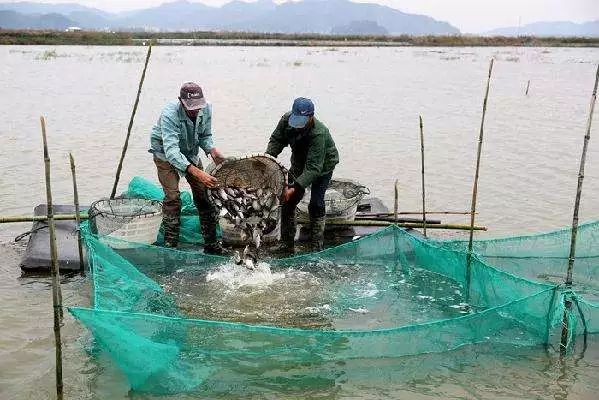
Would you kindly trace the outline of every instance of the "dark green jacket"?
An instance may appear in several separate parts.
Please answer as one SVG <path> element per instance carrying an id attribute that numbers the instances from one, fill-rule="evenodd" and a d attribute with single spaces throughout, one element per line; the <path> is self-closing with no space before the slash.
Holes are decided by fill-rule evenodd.
<path id="1" fill-rule="evenodd" d="M 298 135 L 297 131 L 290 127 L 288 123 L 290 112 L 284 114 L 270 138 L 266 152 L 276 158 L 288 144 L 292 150 L 290 173 L 295 177 L 295 183 L 304 188 L 310 186 L 314 180 L 333 171 L 336 165 L 339 161 L 339 155 L 335 144 L 327 127 L 314 117 L 313 128 Z"/>

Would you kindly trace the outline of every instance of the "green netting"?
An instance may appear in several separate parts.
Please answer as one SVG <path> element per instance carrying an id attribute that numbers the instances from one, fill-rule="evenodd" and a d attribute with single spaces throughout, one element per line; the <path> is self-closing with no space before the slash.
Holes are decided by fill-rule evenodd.
<path id="1" fill-rule="evenodd" d="M 571 228 L 540 234 L 474 241 L 473 251 L 490 264 L 521 277 L 526 277 L 536 281 L 559 284 L 564 282 L 567 269 L 571 238 Z M 574 286 L 576 293 L 591 302 L 599 303 L 599 283 L 596 279 L 599 275 L 599 221 L 591 221 L 579 225 L 576 246 L 576 258 L 574 264 Z M 438 245 L 444 248 L 466 251 L 468 247 L 468 242 L 462 240 L 437 242 Z"/>
<path id="2" fill-rule="evenodd" d="M 182 251 L 138 244 L 111 249 L 109 240 L 92 235 L 84 225 L 82 231 L 87 248 L 93 283 L 93 308 L 69 308 L 70 312 L 92 332 L 96 347 L 107 354 L 126 376 L 133 390 L 158 394 L 190 392 L 216 393 L 226 379 L 235 379 L 227 386 L 243 388 L 247 380 L 263 388 L 282 382 L 296 382 L 299 376 L 315 379 L 332 365 L 353 360 L 388 360 L 409 355 L 447 351 L 467 345 L 482 343 L 527 346 L 551 344 L 559 334 L 564 313 L 564 296 L 574 299 L 574 306 L 567 315 L 572 322 L 572 333 L 599 332 L 599 306 L 585 293 L 564 290 L 554 283 L 538 276 L 538 272 L 551 268 L 544 261 L 557 257 L 563 262 L 556 236 L 568 234 L 543 235 L 484 242 L 486 253 L 472 255 L 470 293 L 465 293 L 467 256 L 460 242 L 439 242 L 425 239 L 393 225 L 367 237 L 318 253 L 268 261 L 270 270 L 264 275 L 271 280 L 259 285 L 239 285 L 239 279 L 252 280 L 255 273 L 239 271 L 227 258 L 206 255 L 197 251 Z M 588 242 L 580 245 L 588 251 L 588 280 L 592 283 L 593 249 L 598 247 Z M 580 241 L 596 240 L 596 224 L 585 224 Z M 550 237 L 555 246 L 547 250 L 548 258 L 541 257 L 543 237 Z M 523 258 L 516 258 L 517 252 L 508 250 L 508 242 L 527 250 Z M 199 232 L 197 217 L 187 226 L 190 231 Z M 511 256 L 509 263 L 494 264 L 507 255 Z M 476 250 L 483 250 L 481 242 L 476 242 Z M 536 254 L 530 246 L 539 246 Z M 584 287 L 592 293 L 592 284 Z"/>

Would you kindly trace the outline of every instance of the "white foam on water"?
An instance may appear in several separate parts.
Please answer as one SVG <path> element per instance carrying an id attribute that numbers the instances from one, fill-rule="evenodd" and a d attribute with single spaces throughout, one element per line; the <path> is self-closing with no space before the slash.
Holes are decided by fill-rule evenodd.
<path id="1" fill-rule="evenodd" d="M 251 270 L 243 266 L 232 263 L 227 263 L 218 267 L 217 269 L 209 273 L 206 277 L 206 282 L 218 282 L 232 289 L 235 289 L 246 286 L 267 286 L 281 279 L 285 278 L 285 273 L 278 272 L 276 273 L 271 272 L 270 265 L 264 262 L 259 262 L 255 267 L 255 269 Z"/>
<path id="2" fill-rule="evenodd" d="M 359 308 L 348 308 L 348 310 L 359 314 L 366 314 L 370 312 L 367 308 L 361 307 Z"/>
<path id="3" fill-rule="evenodd" d="M 365 286 L 358 289 L 356 294 L 358 298 L 370 298 L 375 297 L 379 292 L 379 290 L 374 282 L 367 282 Z"/>

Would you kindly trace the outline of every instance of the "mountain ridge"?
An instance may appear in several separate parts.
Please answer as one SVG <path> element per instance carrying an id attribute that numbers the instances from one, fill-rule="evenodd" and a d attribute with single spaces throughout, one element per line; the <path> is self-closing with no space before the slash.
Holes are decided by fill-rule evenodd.
<path id="1" fill-rule="evenodd" d="M 361 21 L 370 21 L 381 26 L 391 34 L 436 35 L 459 34 L 459 30 L 447 22 L 439 21 L 427 16 L 407 13 L 382 5 L 370 3 L 355 3 L 348 0 L 308 0 L 278 4 L 270 0 L 261 0 L 251 3 L 236 0 L 217 7 L 212 7 L 199 2 L 192 2 L 185 0 L 177 0 L 154 7 L 119 13 L 110 13 L 75 3 L 55 4 L 44 4 L 28 2 L 0 3 L 0 10 L 17 12 L 17 14 L 5 14 L 0 21 L 0 27 L 15 29 L 35 29 L 48 14 L 58 14 L 64 17 L 62 26 L 53 25 L 60 29 L 75 25 L 85 29 L 182 31 L 213 30 L 247 31 L 289 33 L 330 33 L 334 27 L 348 25 Z"/>
<path id="2" fill-rule="evenodd" d="M 528 24 L 518 27 L 515 26 L 498 28 L 485 32 L 485 35 L 518 36 L 578 36 L 599 37 L 599 20 L 579 23 L 568 21 L 541 21 Z"/>

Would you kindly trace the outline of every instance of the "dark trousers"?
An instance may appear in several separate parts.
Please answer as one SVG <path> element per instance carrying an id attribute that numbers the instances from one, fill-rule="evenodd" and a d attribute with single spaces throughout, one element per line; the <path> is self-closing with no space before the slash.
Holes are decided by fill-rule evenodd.
<path id="1" fill-rule="evenodd" d="M 173 244 L 177 244 L 179 234 L 181 207 L 181 203 L 179 185 L 180 176 L 177 170 L 169 163 L 155 157 L 154 159 L 157 169 L 158 178 L 165 194 L 162 207 L 163 215 L 163 224 L 165 232 L 165 242 Z M 216 218 L 214 206 L 208 199 L 207 187 L 190 174 L 186 174 L 185 177 L 191 188 L 194 202 L 200 217 L 202 234 L 206 245 L 214 244 L 217 240 L 216 233 Z M 201 161 L 198 161 L 197 167 L 201 169 L 203 168 Z"/>
<path id="2" fill-rule="evenodd" d="M 299 189 L 296 185 L 296 190 L 294 196 L 287 202 L 282 205 L 281 214 L 281 238 L 283 242 L 289 242 L 293 241 L 296 232 L 295 211 L 297 206 L 305 194 L 305 190 Z M 333 172 L 327 174 L 316 179 L 312 184 L 310 188 L 311 195 L 309 205 L 309 215 L 311 220 L 324 217 L 326 213 L 325 200 L 325 193 L 329 185 Z"/>

